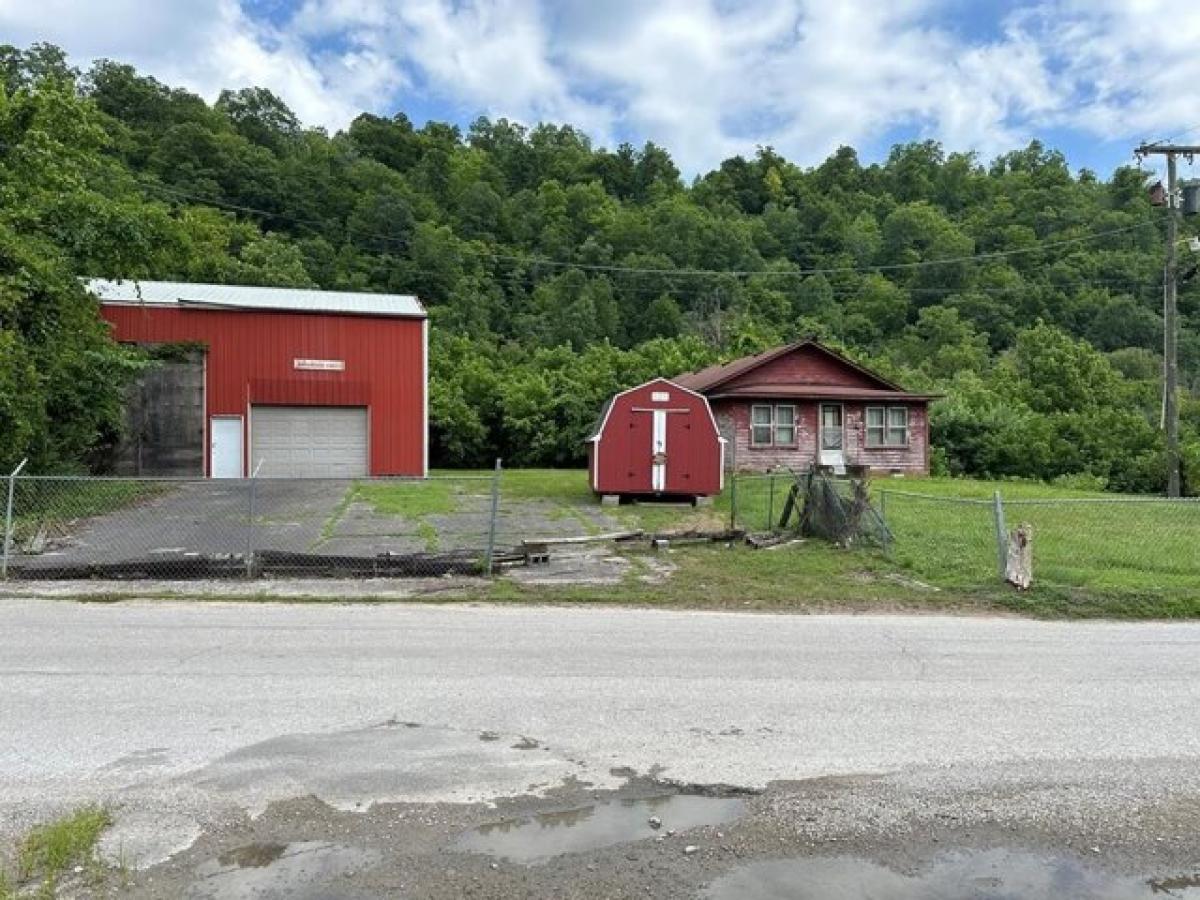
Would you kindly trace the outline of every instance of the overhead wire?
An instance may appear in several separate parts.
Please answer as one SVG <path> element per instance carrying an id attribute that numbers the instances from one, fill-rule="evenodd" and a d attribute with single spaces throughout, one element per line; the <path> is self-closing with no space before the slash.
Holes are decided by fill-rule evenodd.
<path id="1" fill-rule="evenodd" d="M 536 257 L 520 257 L 483 250 L 494 258 L 550 267 L 575 268 L 586 271 L 644 274 L 683 277 L 710 277 L 721 276 L 744 277 L 801 277 L 813 275 L 867 273 L 887 271 L 907 271 L 934 266 L 974 262 L 1039 252 L 1056 247 L 1072 245 L 1128 232 L 1156 223 L 1151 218 L 1131 225 L 1055 241 L 1042 242 L 1035 246 L 913 262 L 861 266 L 823 267 L 789 270 L 735 270 L 646 268 L 549 260 Z"/>
<path id="2" fill-rule="evenodd" d="M 469 252 L 476 252 L 496 260 L 537 267 L 573 269 L 592 272 L 690 278 L 697 277 L 807 277 L 815 275 L 848 274 L 864 274 L 889 271 L 910 271 L 930 267 L 992 260 L 1040 252 L 1058 247 L 1069 246 L 1130 232 L 1157 223 L 1157 219 L 1146 219 L 1129 225 L 1052 241 L 1043 241 L 1031 246 L 912 262 L 857 266 L 837 266 L 790 269 L 738 270 L 641 267 L 548 259 L 543 257 L 506 254 L 468 243 L 463 246 Z M 144 182 L 149 189 L 205 205 L 292 222 L 310 227 L 323 236 L 328 223 L 201 196 L 155 183 Z M 407 248 L 409 243 L 398 237 L 373 233 L 366 235 L 383 241 L 390 241 Z"/>
<path id="3" fill-rule="evenodd" d="M 1151 142 L 1146 142 L 1146 146 L 1156 146 L 1170 142 L 1184 136 L 1200 130 L 1200 122 L 1183 130 Z"/>

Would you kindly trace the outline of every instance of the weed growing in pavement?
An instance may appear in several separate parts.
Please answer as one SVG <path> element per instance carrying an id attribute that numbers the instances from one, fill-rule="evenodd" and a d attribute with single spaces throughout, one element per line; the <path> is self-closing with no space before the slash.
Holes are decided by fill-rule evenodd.
<path id="1" fill-rule="evenodd" d="M 17 884 L 37 879 L 41 882 L 37 896 L 50 900 L 56 896 L 56 889 L 62 875 L 76 864 L 86 866 L 90 878 L 95 878 L 97 872 L 103 872 L 103 865 L 97 856 L 95 848 L 101 834 L 111 823 L 111 814 L 100 806 L 84 806 L 70 815 L 35 828 L 19 842 L 17 856 Z M 15 888 L 0 883 L 0 898 L 16 897 Z"/>

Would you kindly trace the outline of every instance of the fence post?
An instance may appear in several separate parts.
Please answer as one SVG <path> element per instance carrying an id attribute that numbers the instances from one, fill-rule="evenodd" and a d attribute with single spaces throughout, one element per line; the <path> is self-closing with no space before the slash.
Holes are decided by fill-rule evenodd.
<path id="1" fill-rule="evenodd" d="M 256 492 L 256 481 L 263 461 L 261 459 L 249 476 L 248 518 L 247 522 L 245 556 L 246 577 L 251 580 L 254 576 L 254 524 Z"/>
<path id="2" fill-rule="evenodd" d="M 496 534 L 500 492 L 500 480 L 502 469 L 502 459 L 496 458 L 492 486 L 489 526 L 484 564 L 484 574 L 490 576 L 493 571 Z"/>
<path id="3" fill-rule="evenodd" d="M 886 555 L 890 558 L 892 547 L 892 537 L 886 516 L 886 498 L 888 494 L 888 490 L 879 490 L 879 517 L 883 530 L 884 550 Z"/>
<path id="4" fill-rule="evenodd" d="M 3 547 L 3 552 L 0 558 L 0 580 L 6 580 L 8 575 L 8 567 L 13 535 L 13 522 L 15 487 L 16 479 L 27 463 L 27 457 L 13 470 L 8 479 L 8 484 Z"/>
<path id="5" fill-rule="evenodd" d="M 732 442 L 730 477 L 730 531 L 736 531 L 737 527 L 737 517 L 738 495 L 737 487 L 738 483 L 736 430 L 735 429 L 733 444 Z"/>
<path id="6" fill-rule="evenodd" d="M 769 477 L 769 498 L 766 529 L 769 533 L 774 531 L 774 509 L 776 482 L 775 477 L 775 471 L 771 470 Z"/>
<path id="7" fill-rule="evenodd" d="M 994 516 L 999 576 L 1002 583 L 1006 580 L 1007 564 L 1007 534 L 1003 504 L 1000 490 L 995 490 L 994 495 Z"/>

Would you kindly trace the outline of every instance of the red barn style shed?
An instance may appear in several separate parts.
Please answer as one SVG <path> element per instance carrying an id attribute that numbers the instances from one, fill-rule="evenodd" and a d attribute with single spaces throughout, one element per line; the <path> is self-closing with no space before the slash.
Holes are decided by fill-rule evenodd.
<path id="1" fill-rule="evenodd" d="M 660 378 L 619 393 L 609 400 L 602 411 L 593 434 L 588 438 L 590 483 L 594 491 L 603 495 L 671 495 L 705 497 L 719 493 L 723 485 L 723 441 L 705 396 Z"/>
<path id="2" fill-rule="evenodd" d="M 89 281 L 117 341 L 143 345 L 179 344 L 199 348 L 202 367 L 194 400 L 172 398 L 172 404 L 151 404 L 143 411 L 189 420 L 197 445 L 191 474 L 237 478 L 255 472 L 264 477 L 352 477 L 370 475 L 425 476 L 428 465 L 427 367 L 428 324 L 423 306 L 412 296 L 165 282 Z"/>

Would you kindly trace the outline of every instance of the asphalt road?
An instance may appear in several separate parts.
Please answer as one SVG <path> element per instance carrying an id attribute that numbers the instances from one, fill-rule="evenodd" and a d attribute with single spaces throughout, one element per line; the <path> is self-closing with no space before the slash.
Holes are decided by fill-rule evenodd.
<path id="1" fill-rule="evenodd" d="M 457 802 L 542 791 L 574 776 L 602 787 L 615 786 L 632 770 L 682 782 L 747 786 L 825 775 L 1015 765 L 1035 768 L 1159 765 L 1165 760 L 1191 771 L 1200 752 L 1200 624 L 1046 623 L 1002 618 L 772 615 L 677 611 L 474 606 L 123 603 L 86 605 L 59 601 L 0 600 L 0 832 L 14 832 L 50 812 L 92 799 L 120 803 L 117 825 L 110 838 L 143 861 L 163 858 L 224 817 L 262 811 L 270 801 L 312 795 L 351 810 L 381 800 Z"/>

